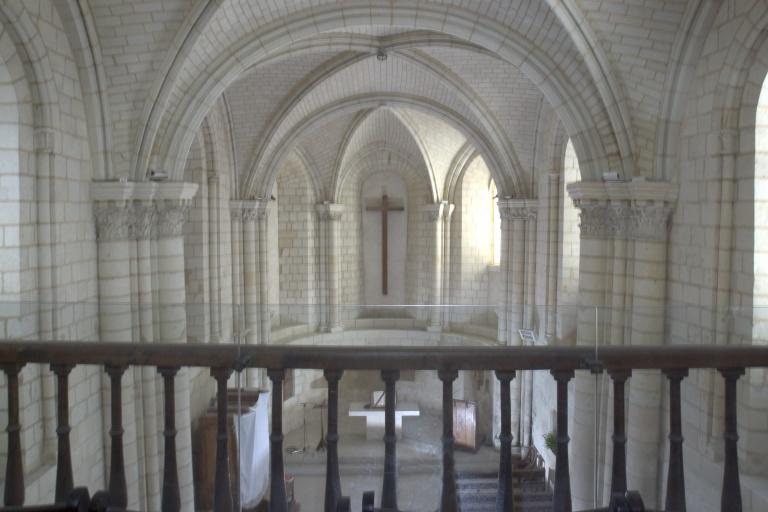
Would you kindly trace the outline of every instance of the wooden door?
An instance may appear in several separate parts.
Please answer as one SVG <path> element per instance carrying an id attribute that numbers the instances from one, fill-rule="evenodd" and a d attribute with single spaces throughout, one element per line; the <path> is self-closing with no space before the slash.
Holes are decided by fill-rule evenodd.
<path id="1" fill-rule="evenodd" d="M 454 415 L 453 419 L 454 427 L 455 447 L 467 449 L 474 451 L 478 450 L 477 435 L 477 402 L 466 400 L 454 400 Z"/>

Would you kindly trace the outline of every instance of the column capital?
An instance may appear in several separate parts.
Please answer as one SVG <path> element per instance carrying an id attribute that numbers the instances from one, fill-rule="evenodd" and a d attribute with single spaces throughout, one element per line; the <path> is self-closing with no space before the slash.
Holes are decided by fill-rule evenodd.
<path id="1" fill-rule="evenodd" d="M 444 212 L 446 208 L 447 210 L 448 202 L 446 201 L 441 201 L 436 203 L 424 205 L 419 209 L 424 215 L 427 220 L 431 222 L 437 222 L 443 219 Z"/>
<path id="2" fill-rule="evenodd" d="M 47 128 L 38 128 L 34 130 L 33 137 L 33 146 L 35 151 L 45 153 L 53 153 L 55 150 L 55 145 L 56 133 L 54 130 Z"/>
<path id="3" fill-rule="evenodd" d="M 266 201 L 252 200 L 241 200 L 239 201 L 230 201 L 230 208 L 233 217 L 243 222 L 254 222 L 267 215 L 267 208 L 268 204 Z"/>
<path id="4" fill-rule="evenodd" d="M 538 201 L 534 199 L 520 199 L 506 198 L 504 199 L 498 199 L 498 204 L 500 216 L 504 220 L 512 220 L 516 219 L 521 220 L 525 220 L 533 216 L 535 216 L 538 209 Z"/>
<path id="5" fill-rule="evenodd" d="M 443 212 L 444 221 L 446 222 L 450 222 L 452 215 L 455 210 L 455 204 L 446 202 Z"/>
<path id="6" fill-rule="evenodd" d="M 343 204 L 337 203 L 324 202 L 314 205 L 318 216 L 321 221 L 340 221 L 347 207 Z"/>
<path id="7" fill-rule="evenodd" d="M 677 186 L 666 182 L 650 182 L 642 180 L 627 182 L 580 182 L 568 184 L 567 190 L 576 207 L 580 209 L 580 227 L 583 238 L 621 239 L 663 241 L 667 239 L 669 221 L 677 196 Z"/>
<path id="8" fill-rule="evenodd" d="M 145 239 L 151 236 L 160 238 L 181 236 L 187 210 L 198 188 L 197 184 L 189 183 L 113 182 L 97 182 L 93 184 L 92 191 L 98 240 L 118 240 Z"/>

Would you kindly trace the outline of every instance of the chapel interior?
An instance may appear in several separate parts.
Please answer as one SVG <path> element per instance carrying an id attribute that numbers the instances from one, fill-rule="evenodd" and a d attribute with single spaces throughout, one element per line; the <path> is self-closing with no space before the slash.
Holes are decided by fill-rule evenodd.
<path id="1" fill-rule="evenodd" d="M 613 510 L 759 512 L 768 508 L 768 193 L 768 0 L 0 0 L 0 512 L 45 511 L 447 512 Z"/>

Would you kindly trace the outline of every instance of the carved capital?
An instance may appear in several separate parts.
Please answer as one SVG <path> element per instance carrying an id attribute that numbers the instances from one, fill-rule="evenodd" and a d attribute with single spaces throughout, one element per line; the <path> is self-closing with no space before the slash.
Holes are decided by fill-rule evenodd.
<path id="1" fill-rule="evenodd" d="M 501 219 L 505 221 L 520 220 L 526 220 L 536 215 L 537 209 L 536 201 L 527 199 L 499 199 L 498 202 L 499 211 Z"/>
<path id="2" fill-rule="evenodd" d="M 630 208 L 629 234 L 633 240 L 666 241 L 669 229 L 669 222 L 673 208 L 670 203 L 653 201 L 645 202 L 634 202 Z"/>
<path id="3" fill-rule="evenodd" d="M 132 214 L 133 220 L 131 237 L 140 240 L 145 240 L 150 238 L 152 234 L 152 229 L 155 224 L 157 216 L 155 205 L 151 202 L 140 201 L 132 204 Z"/>
<path id="4" fill-rule="evenodd" d="M 132 238 L 132 232 L 133 218 L 131 206 L 130 202 L 118 202 L 106 201 L 94 203 L 94 213 L 96 224 L 97 236 L 97 240 L 102 241 L 128 240 Z"/>
<path id="5" fill-rule="evenodd" d="M 623 201 L 618 202 L 575 200 L 574 204 L 580 209 L 580 221 L 581 237 L 602 239 L 625 238 L 628 233 L 629 204 Z"/>
<path id="6" fill-rule="evenodd" d="M 342 219 L 345 208 L 344 204 L 333 203 L 329 203 L 316 204 L 316 210 L 317 214 L 320 221 L 329 222 L 337 222 Z"/>
<path id="7" fill-rule="evenodd" d="M 183 227 L 186 215 L 189 208 L 189 201 L 183 200 L 173 201 L 175 200 L 167 200 L 156 203 L 156 221 L 153 234 L 157 238 L 170 238 L 183 236 Z"/>

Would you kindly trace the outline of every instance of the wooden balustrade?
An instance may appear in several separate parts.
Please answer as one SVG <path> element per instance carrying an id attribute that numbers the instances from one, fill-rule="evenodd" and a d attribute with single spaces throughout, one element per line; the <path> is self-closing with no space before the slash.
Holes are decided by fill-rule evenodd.
<path id="1" fill-rule="evenodd" d="M 272 512 L 288 512 L 284 478 L 282 404 L 282 385 L 286 368 L 322 369 L 328 383 L 327 454 L 325 512 L 349 511 L 349 499 L 341 496 L 338 454 L 338 386 L 344 369 L 380 370 L 385 384 L 385 453 L 382 510 L 397 511 L 397 471 L 394 393 L 400 370 L 436 370 L 443 385 L 443 470 L 440 512 L 453 512 L 461 510 L 456 491 L 453 427 L 453 382 L 461 370 L 493 370 L 501 385 L 500 408 L 502 415 L 497 511 L 513 511 L 511 472 L 510 384 L 517 370 L 550 370 L 555 382 L 557 401 L 557 434 L 556 471 L 553 511 L 571 512 L 571 502 L 568 451 L 568 386 L 575 372 L 595 368 L 594 351 L 588 347 L 515 347 L 471 348 L 453 347 L 419 348 L 162 345 L 109 343 L 0 342 L 0 367 L 6 373 L 8 398 L 7 455 L 4 505 L 0 512 L 25 511 L 51 512 L 82 509 L 67 507 L 74 491 L 69 436 L 68 376 L 76 365 L 102 364 L 111 381 L 111 455 L 107 495 L 110 507 L 92 508 L 99 500 L 90 500 L 89 510 L 124 510 L 128 503 L 124 465 L 121 380 L 128 366 L 156 366 L 164 383 L 164 463 L 161 512 L 176 512 L 181 509 L 176 453 L 174 378 L 181 367 L 208 367 L 217 383 L 218 421 L 215 496 L 215 512 L 229 512 L 233 509 L 227 449 L 226 387 L 233 368 L 267 368 L 272 385 L 271 469 L 270 498 Z M 681 419 L 681 381 L 688 375 L 688 368 L 718 368 L 725 381 L 725 457 L 722 496 L 723 510 L 741 511 L 737 441 L 737 381 L 748 367 L 768 367 L 768 348 L 723 346 L 635 347 L 606 347 L 600 350 L 598 364 L 609 372 L 614 386 L 612 496 L 627 496 L 624 389 L 633 369 L 659 369 L 666 375 L 670 386 L 670 452 L 665 509 L 669 512 L 685 512 Z M 28 363 L 48 363 L 57 378 L 57 438 L 56 506 L 24 507 L 24 476 L 22 456 L 19 390 L 21 369 Z M 365 507 L 372 510 L 372 494 L 366 494 Z"/>

